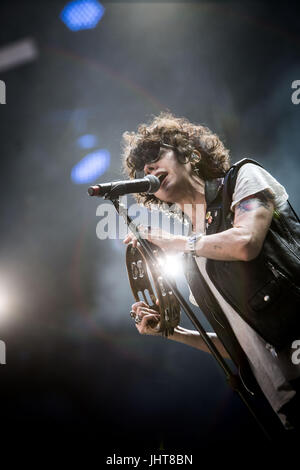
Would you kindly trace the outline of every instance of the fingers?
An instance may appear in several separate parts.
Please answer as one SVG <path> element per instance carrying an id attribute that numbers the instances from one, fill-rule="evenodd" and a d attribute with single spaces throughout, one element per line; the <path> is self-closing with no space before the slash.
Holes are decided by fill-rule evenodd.
<path id="1" fill-rule="evenodd" d="M 131 310 L 137 315 L 143 315 L 147 313 L 156 314 L 157 314 L 157 310 L 156 310 L 152 308 L 146 303 L 142 301 L 138 302 L 136 302 L 136 303 L 132 305 Z"/>
<path id="2" fill-rule="evenodd" d="M 153 335 L 159 333 L 159 328 L 160 316 L 157 311 L 149 307 L 147 303 L 140 301 L 132 305 L 131 310 L 131 315 L 135 321 L 136 327 L 141 334 L 148 334 Z"/>
<path id="3" fill-rule="evenodd" d="M 133 233 L 129 233 L 125 238 L 123 241 L 124 244 L 128 244 L 128 243 L 132 242 L 133 246 L 136 247 L 138 242 L 137 239 Z M 150 230 L 150 228 L 140 225 L 138 228 L 139 233 L 142 238 L 148 238 L 148 234 Z"/>
<path id="4" fill-rule="evenodd" d="M 149 306 L 148 304 L 142 301 L 141 301 L 134 303 L 131 308 L 131 310 L 135 312 L 135 313 L 139 313 L 137 311 L 138 307 L 144 307 L 148 308 Z"/>
<path id="5" fill-rule="evenodd" d="M 124 244 L 129 244 L 131 242 L 134 247 L 136 247 L 138 242 L 137 241 L 136 237 L 132 234 L 128 234 L 123 241 Z"/>
<path id="6" fill-rule="evenodd" d="M 151 313 L 145 313 L 141 314 L 143 315 L 140 322 L 136 323 L 136 327 L 138 330 L 140 334 L 157 334 L 159 330 L 159 325 L 160 317 L 156 312 L 155 314 Z"/>

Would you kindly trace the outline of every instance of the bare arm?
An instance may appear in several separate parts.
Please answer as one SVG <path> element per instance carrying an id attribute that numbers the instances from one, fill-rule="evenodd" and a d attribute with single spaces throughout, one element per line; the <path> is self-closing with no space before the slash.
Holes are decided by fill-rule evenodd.
<path id="1" fill-rule="evenodd" d="M 141 320 L 136 323 L 136 327 L 140 334 L 145 335 L 161 336 L 157 328 L 160 318 L 158 312 L 142 301 L 132 304 L 132 312 Z M 206 352 L 210 352 L 198 331 L 194 330 L 189 330 L 179 326 L 174 329 L 174 334 L 168 336 L 168 339 L 182 343 Z M 209 332 L 209 336 L 220 353 L 225 358 L 231 358 L 215 333 Z"/>
<path id="2" fill-rule="evenodd" d="M 174 330 L 174 334 L 169 336 L 168 338 L 174 341 L 176 341 L 206 352 L 210 352 L 210 351 L 203 340 L 199 332 L 195 330 L 189 330 L 179 326 Z M 215 332 L 207 332 L 208 335 L 223 358 L 230 358 L 228 353 L 217 336 Z"/>
<path id="3" fill-rule="evenodd" d="M 248 261 L 255 258 L 259 254 L 271 222 L 274 208 L 274 203 L 272 194 L 267 189 L 242 200 L 235 206 L 233 228 L 215 234 L 204 236 L 197 241 L 196 248 L 197 255 L 212 259 L 232 261 L 239 260 Z"/>
<path id="4" fill-rule="evenodd" d="M 258 256 L 271 223 L 274 209 L 274 202 L 272 194 L 268 190 L 264 190 L 240 201 L 235 207 L 234 212 L 234 220 L 233 227 L 225 231 L 209 235 L 205 235 L 196 242 L 196 252 L 198 256 L 216 260 L 233 261 L 239 260 L 244 261 L 249 261 Z M 153 228 L 151 232 L 145 231 L 143 236 L 166 251 L 173 252 L 189 252 L 188 238 L 184 236 L 172 235 L 157 228 Z M 136 247 L 137 241 L 133 235 L 129 233 L 123 243 L 133 242 Z M 140 231 L 145 229 L 140 228 Z"/>

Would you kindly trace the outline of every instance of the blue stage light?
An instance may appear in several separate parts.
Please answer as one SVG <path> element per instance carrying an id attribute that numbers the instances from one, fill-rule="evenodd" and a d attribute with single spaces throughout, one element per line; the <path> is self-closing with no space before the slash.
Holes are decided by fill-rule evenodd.
<path id="1" fill-rule="evenodd" d="M 98 137 L 92 134 L 86 134 L 81 136 L 77 139 L 77 143 L 80 148 L 86 149 L 95 147 L 98 143 Z"/>
<path id="2" fill-rule="evenodd" d="M 75 31 L 94 28 L 98 23 L 104 14 L 105 8 L 96 0 L 76 0 L 68 3 L 61 12 L 60 17 L 62 20 L 70 30 Z"/>
<path id="3" fill-rule="evenodd" d="M 90 183 L 94 182 L 96 178 L 103 174 L 109 168 L 110 162 L 110 153 L 105 149 L 99 149 L 93 152 L 92 152 L 87 155 L 79 162 L 72 168 L 71 174 L 71 178 L 73 182 L 77 184 Z"/>

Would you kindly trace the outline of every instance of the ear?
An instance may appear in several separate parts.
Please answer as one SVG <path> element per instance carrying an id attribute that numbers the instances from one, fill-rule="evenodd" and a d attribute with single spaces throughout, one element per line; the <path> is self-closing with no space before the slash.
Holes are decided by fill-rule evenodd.
<path id="1" fill-rule="evenodd" d="M 195 162 L 201 160 L 202 156 L 201 158 L 201 153 L 196 149 L 195 148 L 192 152 L 191 156 L 191 160 Z"/>

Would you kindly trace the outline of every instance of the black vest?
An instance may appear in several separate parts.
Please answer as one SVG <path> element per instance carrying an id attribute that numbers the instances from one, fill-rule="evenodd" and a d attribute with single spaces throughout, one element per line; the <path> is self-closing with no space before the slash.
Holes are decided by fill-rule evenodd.
<path id="1" fill-rule="evenodd" d="M 300 222 L 288 201 L 283 209 L 274 211 L 272 222 L 260 253 L 253 261 L 220 261 L 207 259 L 206 269 L 209 277 L 215 286 L 225 299 L 254 330 L 267 342 L 278 350 L 291 344 L 294 339 L 300 339 Z M 206 181 L 205 193 L 207 208 L 207 235 L 224 231 L 232 227 L 234 215 L 230 208 L 238 171 L 244 163 L 253 163 L 259 165 L 255 160 L 244 159 L 231 167 L 224 178 Z M 204 303 L 210 302 L 210 312 L 208 320 L 212 323 L 212 314 L 223 327 L 215 330 L 221 340 L 227 349 L 232 353 L 232 343 L 239 349 L 234 334 L 216 300 L 199 298 L 195 282 L 198 270 L 195 260 L 188 254 L 186 260 L 186 277 L 195 298 L 202 311 L 206 314 L 207 307 Z"/>

